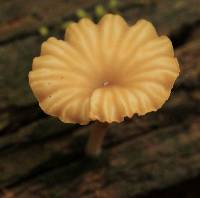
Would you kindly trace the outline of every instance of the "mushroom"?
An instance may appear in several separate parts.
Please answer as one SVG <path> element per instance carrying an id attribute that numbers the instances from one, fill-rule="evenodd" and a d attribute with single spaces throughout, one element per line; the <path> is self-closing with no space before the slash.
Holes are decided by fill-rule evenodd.
<path id="1" fill-rule="evenodd" d="M 168 37 L 158 35 L 153 25 L 149 22 L 142 19 L 130 27 L 120 15 L 106 14 L 97 25 L 89 19 L 83 18 L 77 23 L 72 23 L 67 27 L 64 40 L 59 40 L 53 37 L 50 38 L 42 44 L 41 51 L 41 55 L 33 60 L 32 70 L 29 74 L 29 80 L 30 86 L 39 103 L 41 109 L 49 115 L 57 117 L 64 123 L 78 123 L 82 125 L 88 124 L 91 121 L 95 121 L 91 129 L 91 134 L 86 148 L 87 154 L 95 156 L 101 152 L 101 146 L 105 132 L 110 123 L 123 121 L 125 117 L 131 117 L 135 114 L 142 115 L 159 109 L 169 97 L 171 90 L 176 79 L 179 74 L 179 66 L 177 60 L 174 56 L 174 52 L 172 44 Z"/>

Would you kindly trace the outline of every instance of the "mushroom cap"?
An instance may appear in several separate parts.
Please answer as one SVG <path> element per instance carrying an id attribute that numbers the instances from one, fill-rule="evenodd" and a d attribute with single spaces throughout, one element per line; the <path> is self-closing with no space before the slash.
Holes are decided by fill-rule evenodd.
<path id="1" fill-rule="evenodd" d="M 142 115 L 160 108 L 169 97 L 174 83 L 179 73 L 179 66 L 177 60 L 174 56 L 174 51 L 171 41 L 165 36 L 158 36 L 156 31 L 152 24 L 145 20 L 139 20 L 134 26 L 129 26 L 120 15 L 107 14 L 102 18 L 98 24 L 94 24 L 90 19 L 82 19 L 77 23 L 72 23 L 67 27 L 64 41 L 52 37 L 43 43 L 41 49 L 41 55 L 33 60 L 32 70 L 29 74 L 29 81 L 31 89 L 38 100 L 39 104 L 43 111 L 50 115 L 58 117 L 62 121 L 66 123 L 73 123 L 86 124 L 93 120 L 97 120 L 101 122 L 120 122 L 124 120 L 124 117 L 132 117 L 135 113 Z"/>

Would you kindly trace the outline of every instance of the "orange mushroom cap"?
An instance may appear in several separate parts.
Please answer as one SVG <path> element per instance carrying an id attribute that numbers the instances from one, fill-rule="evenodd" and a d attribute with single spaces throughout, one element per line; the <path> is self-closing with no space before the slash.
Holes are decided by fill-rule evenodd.
<path id="1" fill-rule="evenodd" d="M 122 17 L 118 15 L 107 14 L 102 18 L 98 24 L 94 24 L 90 19 L 83 19 L 76 23 L 70 24 L 66 31 L 65 40 L 59 40 L 52 37 L 42 44 L 41 53 L 39 57 L 34 58 L 32 69 L 29 74 L 29 82 L 34 94 L 38 100 L 39 104 L 43 111 L 50 115 L 55 116 L 66 123 L 73 123 L 86 124 L 92 120 L 97 120 L 101 122 L 119 122 L 123 121 L 124 117 L 132 117 L 135 113 L 142 115 L 160 108 L 169 97 L 173 85 L 179 73 L 179 66 L 177 60 L 174 56 L 174 51 L 170 40 L 165 36 L 158 36 L 155 29 L 151 23 L 145 20 L 139 20 L 134 26 L 128 26 Z"/>

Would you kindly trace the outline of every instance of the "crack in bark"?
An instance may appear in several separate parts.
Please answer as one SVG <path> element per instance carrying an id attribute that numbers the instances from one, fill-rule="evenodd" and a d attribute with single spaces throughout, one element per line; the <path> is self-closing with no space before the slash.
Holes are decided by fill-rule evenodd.
<path id="1" fill-rule="evenodd" d="M 13 188 L 27 182 L 40 176 L 43 174 L 47 173 L 47 172 L 55 170 L 56 168 L 60 168 L 67 165 L 69 166 L 75 162 L 79 161 L 79 160 L 84 158 L 84 156 L 83 154 L 79 152 L 80 153 L 75 153 L 66 155 L 62 155 L 59 153 L 51 158 L 35 167 L 26 174 L 12 178 L 8 179 L 11 181 L 9 182 L 8 180 L 6 185 L 2 185 L 3 188 L 8 189 Z"/>
<path id="2" fill-rule="evenodd" d="M 172 32 L 169 36 L 173 44 L 174 48 L 177 48 L 185 44 L 189 39 L 192 34 L 196 29 L 196 28 L 200 26 L 200 19 L 197 20 L 190 24 L 183 24 L 176 32 Z"/>
<path id="3" fill-rule="evenodd" d="M 155 190 L 153 190 L 144 194 L 136 196 L 133 197 L 137 198 L 161 198 L 166 197 L 175 198 L 179 197 L 186 198 L 195 198 L 199 197 L 200 191 L 199 186 L 200 180 L 200 176 L 198 175 L 194 177 L 185 181 L 184 181 L 172 186 L 170 186 L 166 188 Z M 189 192 L 190 192 L 190 194 L 186 193 Z"/>
<path id="4" fill-rule="evenodd" d="M 10 38 L 5 39 L 1 41 L 0 40 L 0 45 L 1 47 L 7 45 L 8 45 L 14 42 L 23 40 L 28 38 L 29 37 L 39 36 L 39 33 L 36 31 L 32 31 L 34 32 L 25 32 L 18 34 L 15 35 Z"/>
<path id="5" fill-rule="evenodd" d="M 3 145 L 5 146 L 0 146 L 0 153 L 7 151 L 11 149 L 13 150 L 18 149 L 18 150 L 22 149 L 26 149 L 27 147 L 31 147 L 31 146 L 43 144 L 49 141 L 58 139 L 64 137 L 62 138 L 66 138 L 70 136 L 77 130 L 84 127 L 88 127 L 87 126 L 83 126 L 76 124 L 78 125 L 73 125 L 65 130 L 59 131 L 48 136 L 36 139 L 31 139 L 23 141 L 20 141 L 9 144 Z"/>
<path id="6" fill-rule="evenodd" d="M 32 123 L 33 122 L 41 119 L 47 117 L 47 115 L 42 112 L 38 106 L 38 104 L 29 104 L 31 105 L 23 106 L 10 106 L 3 110 L 1 111 L 8 112 L 10 116 L 9 119 L 10 119 L 9 124 L 2 129 L 0 131 L 0 138 L 13 133 L 16 131 L 17 131 L 22 127 L 24 127 Z"/>

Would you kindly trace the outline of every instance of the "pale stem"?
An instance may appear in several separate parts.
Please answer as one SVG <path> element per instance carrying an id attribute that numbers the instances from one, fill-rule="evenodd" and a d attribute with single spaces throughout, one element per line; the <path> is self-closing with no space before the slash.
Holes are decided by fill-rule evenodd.
<path id="1" fill-rule="evenodd" d="M 106 124 L 97 122 L 92 125 L 91 126 L 90 130 L 90 134 L 87 144 L 86 149 L 86 153 L 90 156 L 97 156 L 101 153 L 101 149 L 104 138 L 108 125 L 109 124 Z"/>

